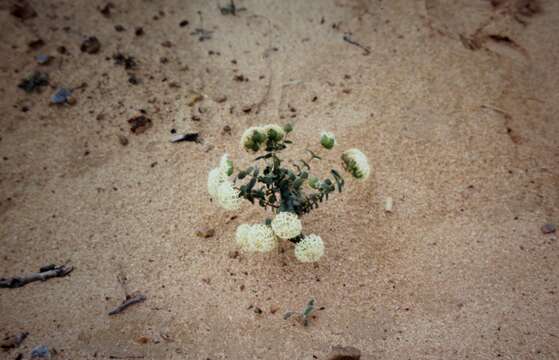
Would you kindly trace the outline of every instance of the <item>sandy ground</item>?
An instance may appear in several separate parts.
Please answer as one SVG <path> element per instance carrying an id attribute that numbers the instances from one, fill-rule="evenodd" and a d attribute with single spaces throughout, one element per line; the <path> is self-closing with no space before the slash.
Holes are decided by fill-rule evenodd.
<path id="1" fill-rule="evenodd" d="M 234 15 L 221 15 L 218 1 L 115 0 L 109 17 L 99 13 L 104 1 L 30 1 L 39 16 L 22 21 L 7 11 L 14 1 L 0 2 L 0 222 L 0 276 L 22 275 L 47 264 L 68 262 L 76 268 L 70 276 L 0 291 L 0 336 L 26 331 L 31 334 L 18 349 L 0 353 L 0 358 L 13 359 L 44 343 L 57 351 L 57 359 L 85 359 L 134 356 L 155 359 L 325 359 L 333 345 L 351 345 L 361 350 L 365 359 L 559 359 L 559 244 L 555 235 L 541 233 L 543 223 L 559 223 L 559 35 L 559 1 L 543 0 L 534 15 L 516 7 L 516 1 L 446 0 L 236 1 L 244 10 Z M 262 210 L 245 206 L 235 219 L 211 203 L 206 191 L 206 174 L 225 151 L 242 164 L 251 159 L 238 148 L 239 137 L 247 126 L 272 122 L 295 124 L 294 142 L 300 148 L 317 146 L 318 130 L 330 130 L 338 136 L 339 151 L 353 146 L 361 148 L 371 160 L 373 174 L 366 183 L 349 182 L 347 191 L 304 219 L 305 231 L 321 234 L 328 252 L 316 266 L 296 262 L 289 244 L 273 254 L 229 256 L 235 249 L 233 236 L 236 225 L 265 217 Z M 125 296 L 117 274 L 126 275 L 129 291 L 142 291 L 148 299 L 113 318 L 107 315 Z M 282 317 L 287 310 L 300 309 L 312 297 L 320 308 L 308 328 Z M 35 70 L 48 72 L 51 84 L 40 93 L 27 94 L 16 85 Z M 78 88 L 84 81 L 88 85 L 74 91 L 76 105 L 49 106 L 50 97 L 57 87 Z M 154 125 L 141 134 L 132 134 L 127 120 L 144 112 Z M 171 130 L 200 132 L 201 143 L 170 143 Z M 79 46 L 86 36 L 97 36 L 102 46 L 97 54 L 82 53 Z M 114 64 L 112 56 L 117 52 L 136 58 L 136 70 Z M 394 214 L 385 214 L 382 203 L 388 195 L 395 199 Z M 202 227 L 215 228 L 215 235 L 205 240 L 194 235 Z M 56 58 L 48 65 L 37 65 L 34 56 L 48 53 Z M 211 39 L 199 41 L 195 28 L 211 30 Z M 30 50 L 28 42 L 42 38 L 44 46 Z M 345 33 L 371 53 L 343 40 Z M 131 73 L 140 81 L 136 86 L 128 82 Z M 126 136 L 129 145 L 121 145 L 118 135 Z M 144 35 L 135 36 L 136 27 L 143 27 Z M 198 93 L 204 99 L 189 106 Z M 249 81 L 235 81 L 240 74 Z"/>

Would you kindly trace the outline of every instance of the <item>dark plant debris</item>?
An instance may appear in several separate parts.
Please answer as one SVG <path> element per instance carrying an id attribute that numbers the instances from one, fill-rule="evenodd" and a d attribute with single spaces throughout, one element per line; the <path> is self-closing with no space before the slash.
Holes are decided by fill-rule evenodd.
<path id="1" fill-rule="evenodd" d="M 241 82 L 247 82 L 250 80 L 247 77 L 241 74 L 239 75 L 235 75 L 233 79 L 236 81 Z"/>
<path id="2" fill-rule="evenodd" d="M 137 65 L 137 64 L 134 57 L 132 56 L 127 56 L 119 52 L 115 54 L 114 54 L 112 58 L 113 58 L 115 66 L 116 65 L 122 65 L 127 70 L 134 69 Z"/>
<path id="3" fill-rule="evenodd" d="M 64 265 L 58 266 L 52 264 L 47 266 L 42 267 L 39 272 L 33 273 L 19 277 L 5 278 L 0 278 L 0 288 L 16 288 L 21 287 L 29 283 L 36 281 L 44 281 L 51 278 L 58 277 L 63 277 L 67 275 L 73 271 L 73 267 Z"/>
<path id="4" fill-rule="evenodd" d="M 180 27 L 185 27 L 189 25 L 189 21 L 187 20 L 182 20 L 179 24 Z"/>
<path id="5" fill-rule="evenodd" d="M 304 327 L 308 326 L 308 321 L 311 315 L 315 309 L 315 301 L 314 299 L 310 299 L 310 300 L 305 307 L 302 312 L 296 312 L 292 311 L 288 312 L 284 315 L 284 320 L 288 320 L 291 316 L 296 315 L 298 316 L 300 321 L 302 322 Z"/>
<path id="6" fill-rule="evenodd" d="M 198 40 L 201 42 L 212 39 L 213 31 L 200 28 L 197 28 L 192 32 L 189 34 L 193 36 L 198 36 Z"/>
<path id="7" fill-rule="evenodd" d="M 351 36 L 353 35 L 350 33 L 345 33 L 343 36 L 343 40 L 353 45 L 358 47 L 363 50 L 363 55 L 366 56 L 370 54 L 370 49 L 367 47 L 362 45 L 356 41 L 353 40 Z"/>
<path id="8" fill-rule="evenodd" d="M 239 8 L 235 5 L 234 0 L 230 0 L 229 4 L 222 7 L 220 5 L 219 9 L 222 15 L 231 15 L 235 16 L 238 12 L 244 11 L 247 9 L 243 7 Z"/>
<path id="9" fill-rule="evenodd" d="M 43 39 L 39 38 L 36 39 L 31 41 L 27 44 L 30 50 L 36 50 L 44 46 L 45 45 L 45 41 Z"/>
<path id="10" fill-rule="evenodd" d="M 4 338 L 0 344 L 0 347 L 5 351 L 19 347 L 23 342 L 29 334 L 28 332 L 22 332 L 15 335 L 8 336 Z"/>
<path id="11" fill-rule="evenodd" d="M 13 3 L 10 8 L 10 14 L 15 17 L 23 21 L 29 19 L 37 17 L 37 13 L 31 5 L 25 0 L 21 0 Z"/>
<path id="12" fill-rule="evenodd" d="M 129 83 L 133 85 L 137 85 L 141 83 L 141 80 L 137 78 L 134 74 L 130 74 L 128 80 Z"/>
<path id="13" fill-rule="evenodd" d="M 22 80 L 18 86 L 19 88 L 23 89 L 26 93 L 40 92 L 40 90 L 43 86 L 47 86 L 49 83 L 49 77 L 47 73 L 39 72 L 35 72 L 27 78 Z"/>
<path id="14" fill-rule="evenodd" d="M 516 11 L 521 15 L 526 17 L 530 17 L 540 13 L 542 12 L 542 7 L 539 0 L 518 0 L 516 3 Z"/>
<path id="15" fill-rule="evenodd" d="M 136 36 L 140 36 L 144 35 L 144 31 L 142 27 L 137 27 L 135 30 L 135 34 Z"/>
<path id="16" fill-rule="evenodd" d="M 99 12 L 104 16 L 106 17 L 110 17 L 111 15 L 111 9 L 115 8 L 114 7 L 114 4 L 110 2 L 108 2 L 102 7 L 98 8 Z"/>
<path id="17" fill-rule="evenodd" d="M 125 310 L 127 308 L 132 305 L 140 303 L 146 300 L 146 296 L 140 293 L 133 295 L 127 295 L 124 301 L 118 306 L 113 310 L 108 313 L 109 317 L 114 315 L 119 314 Z"/>
<path id="18" fill-rule="evenodd" d="M 132 118 L 128 120 L 129 125 L 130 123 L 130 128 L 131 132 L 137 135 L 142 133 L 152 126 L 152 120 L 143 115 L 141 115 Z"/>
<path id="19" fill-rule="evenodd" d="M 83 41 L 80 47 L 80 51 L 90 54 L 95 54 L 99 52 L 101 45 L 100 41 L 94 36 L 90 36 Z"/>
<path id="20" fill-rule="evenodd" d="M 197 132 L 192 132 L 194 133 L 177 134 L 172 137 L 171 140 L 172 143 L 185 142 L 185 141 L 190 142 L 197 142 L 199 139 L 199 133 Z"/>
<path id="21" fill-rule="evenodd" d="M 330 353 L 327 358 L 327 360 L 361 360 L 361 351 L 354 347 L 348 346 L 346 347 L 338 345 L 333 347 Z"/>

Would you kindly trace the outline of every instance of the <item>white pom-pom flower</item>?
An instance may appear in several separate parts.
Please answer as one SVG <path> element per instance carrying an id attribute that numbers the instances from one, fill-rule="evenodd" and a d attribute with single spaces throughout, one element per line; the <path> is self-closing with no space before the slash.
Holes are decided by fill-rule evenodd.
<path id="1" fill-rule="evenodd" d="M 226 179 L 220 168 L 215 168 L 210 171 L 208 175 L 208 192 L 212 198 L 217 198 L 219 184 L 220 186 Z"/>
<path id="2" fill-rule="evenodd" d="M 247 251 L 248 249 L 248 245 L 249 233 L 252 227 L 248 224 L 242 224 L 237 227 L 236 232 L 235 239 L 237 244 L 241 250 Z"/>
<path id="3" fill-rule="evenodd" d="M 266 125 L 261 128 L 264 133 L 265 133 L 267 137 L 275 141 L 280 141 L 284 138 L 285 134 L 284 128 L 279 125 L 275 124 L 269 124 L 267 125 Z"/>
<path id="4" fill-rule="evenodd" d="M 220 206 L 226 210 L 236 210 L 240 208 L 240 204 L 242 199 L 239 197 L 240 191 L 234 188 L 232 182 L 226 180 L 220 184 L 217 189 L 217 199 Z"/>
<path id="5" fill-rule="evenodd" d="M 295 213 L 288 212 L 281 212 L 271 221 L 271 226 L 274 232 L 279 238 L 287 240 L 295 237 L 300 235 L 302 228 L 302 224 L 300 220 Z"/>
<path id="6" fill-rule="evenodd" d="M 246 130 L 241 137 L 240 145 L 244 149 L 249 152 L 257 152 L 260 148 L 261 144 L 266 143 L 266 135 L 261 127 L 251 127 Z"/>
<path id="7" fill-rule="evenodd" d="M 329 150 L 333 148 L 336 144 L 336 140 L 335 135 L 329 132 L 323 132 L 321 133 L 320 138 L 320 142 L 323 147 Z"/>
<path id="8" fill-rule="evenodd" d="M 318 261 L 324 254 L 324 244 L 320 236 L 313 234 L 309 234 L 311 235 L 306 236 L 300 241 L 295 245 L 295 257 L 301 262 L 305 262 L 305 263 Z"/>
<path id="9" fill-rule="evenodd" d="M 342 161 L 343 159 L 345 169 L 352 174 L 352 176 L 359 180 L 363 180 L 367 179 L 370 173 L 370 169 L 367 157 L 359 150 L 354 148 L 346 151 L 342 154 Z"/>
<path id="10" fill-rule="evenodd" d="M 253 224 L 249 229 L 246 234 L 246 250 L 250 252 L 268 252 L 274 249 L 277 244 L 277 240 L 275 235 L 270 226 L 262 224 Z"/>
<path id="11" fill-rule="evenodd" d="M 228 176 L 232 175 L 233 171 L 233 162 L 228 158 L 228 154 L 224 154 L 220 160 L 219 168 L 224 175 Z"/>

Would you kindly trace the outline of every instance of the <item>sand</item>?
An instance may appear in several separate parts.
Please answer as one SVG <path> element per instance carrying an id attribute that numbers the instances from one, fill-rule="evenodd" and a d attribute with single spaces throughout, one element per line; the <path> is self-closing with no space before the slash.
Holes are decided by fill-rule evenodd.
<path id="1" fill-rule="evenodd" d="M 0 336 L 26 331 L 31 333 L 19 348 L 0 353 L 0 358 L 13 359 L 42 343 L 57 351 L 56 359 L 106 359 L 112 356 L 142 356 L 146 359 L 325 359 L 333 345 L 355 346 L 365 359 L 559 359 L 559 245 L 555 234 L 543 234 L 539 228 L 546 223 L 559 223 L 559 90 L 559 1 L 542 0 L 535 14 L 517 8 L 514 1 L 450 1 L 440 0 L 350 1 L 237 1 L 237 15 L 222 15 L 218 7 L 226 1 L 116 0 L 108 18 L 99 11 L 104 1 L 30 1 L 39 16 L 21 21 L 7 11 L 14 1 L 0 1 L 0 181 L 0 278 L 24 274 L 50 263 L 74 265 L 72 275 L 0 291 Z M 335 162 L 342 150 L 357 146 L 369 156 L 373 174 L 364 184 L 348 179 L 347 190 L 303 219 L 305 231 L 320 234 L 326 244 L 326 255 L 317 265 L 297 263 L 289 242 L 271 254 L 235 256 L 234 232 L 237 225 L 265 218 L 264 210 L 246 205 L 237 213 L 225 212 L 212 203 L 206 191 L 207 174 L 225 151 L 239 164 L 248 164 L 252 157 L 240 151 L 238 141 L 245 127 L 272 122 L 295 124 L 293 155 L 307 147 L 317 149 L 320 130 L 335 132 L 339 144 L 327 157 Z M 126 295 L 116 276 L 126 275 L 128 291 L 141 291 L 148 299 L 111 318 L 107 315 Z M 35 69 L 49 73 L 51 83 L 39 93 L 27 94 L 16 86 Z M 301 309 L 313 297 L 320 308 L 306 328 L 294 319 L 283 320 L 286 311 Z M 76 88 L 73 92 L 76 105 L 50 105 L 50 97 L 58 87 Z M 153 125 L 140 134 L 131 133 L 128 119 L 141 115 L 142 109 Z M 79 46 L 86 36 L 96 36 L 102 45 L 97 54 L 82 53 Z M 173 128 L 177 133 L 200 132 L 200 142 L 170 143 Z M 137 67 L 128 71 L 111 58 L 118 52 L 136 59 Z M 55 57 L 49 65 L 36 65 L 35 55 L 49 54 Z M 199 238 L 196 231 L 206 227 L 216 230 L 213 237 Z M 211 38 L 200 41 L 195 29 L 211 30 Z M 385 198 L 394 198 L 393 213 L 384 213 Z M 31 50 L 27 43 L 41 37 L 45 45 Z M 343 41 L 344 34 L 368 50 Z M 133 73 L 139 84 L 128 83 Z"/>

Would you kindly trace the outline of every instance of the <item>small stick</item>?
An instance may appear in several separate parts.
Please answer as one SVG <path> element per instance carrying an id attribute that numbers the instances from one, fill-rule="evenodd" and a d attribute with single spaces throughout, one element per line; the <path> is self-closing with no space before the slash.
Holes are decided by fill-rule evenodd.
<path id="1" fill-rule="evenodd" d="M 67 275 L 73 271 L 73 267 L 64 265 L 57 267 L 53 265 L 41 268 L 39 272 L 33 273 L 19 277 L 5 278 L 0 278 L 0 288 L 16 288 L 21 287 L 29 283 L 37 281 L 44 281 L 51 278 L 56 277 L 63 277 Z"/>
<path id="2" fill-rule="evenodd" d="M 133 296 L 127 296 L 125 300 L 117 307 L 113 310 L 108 313 L 110 316 L 118 314 L 125 310 L 128 307 L 134 304 L 139 303 L 140 303 L 146 300 L 146 296 L 141 293 Z"/>
<path id="3" fill-rule="evenodd" d="M 357 42 L 353 40 L 352 40 L 350 32 L 343 35 L 343 40 L 351 44 L 360 48 L 364 51 L 362 55 L 366 56 L 370 54 L 370 50 L 368 47 L 364 46 Z"/>
<path id="4" fill-rule="evenodd" d="M 116 355 L 111 355 L 110 354 L 109 359 L 140 359 L 145 357 L 142 355 L 126 355 L 122 356 Z"/>

